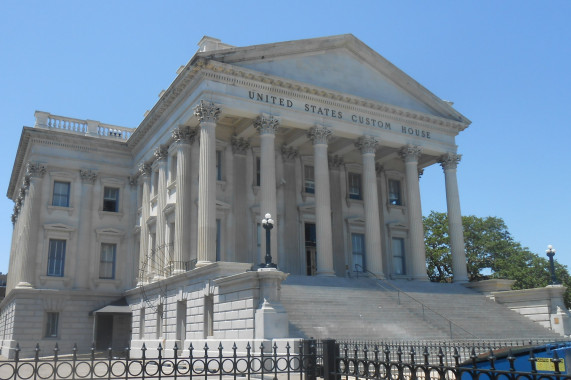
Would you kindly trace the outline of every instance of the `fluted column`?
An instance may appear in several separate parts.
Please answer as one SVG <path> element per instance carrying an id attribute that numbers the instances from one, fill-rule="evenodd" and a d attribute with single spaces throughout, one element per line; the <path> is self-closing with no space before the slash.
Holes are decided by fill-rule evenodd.
<path id="1" fill-rule="evenodd" d="M 405 164 L 406 187 L 407 199 L 407 210 L 409 218 L 409 237 L 412 260 L 412 275 L 415 279 L 422 280 L 427 280 L 425 247 L 420 194 L 419 183 L 418 160 L 422 153 L 422 150 L 420 146 L 407 145 L 400 152 Z"/>
<path id="2" fill-rule="evenodd" d="M 181 126 L 173 131 L 172 136 L 176 143 L 177 166 L 176 169 L 176 192 L 175 221 L 174 258 L 174 274 L 183 273 L 186 269 L 185 263 L 189 263 L 191 259 L 190 257 L 191 237 L 189 232 L 191 228 L 191 207 L 192 199 L 190 194 L 191 186 L 191 174 L 190 170 L 191 164 L 191 145 L 196 137 L 196 131 L 187 126 Z"/>
<path id="3" fill-rule="evenodd" d="M 216 139 L 215 134 L 216 122 L 220 113 L 220 108 L 213 103 L 202 101 L 193 111 L 200 121 L 199 180 L 198 203 L 198 220 L 197 267 L 206 265 L 216 260 Z"/>
<path id="4" fill-rule="evenodd" d="M 363 166 L 363 195 L 365 214 L 365 229 L 366 269 L 374 273 L 378 276 L 383 277 L 381 242 L 380 225 L 377 185 L 377 181 L 375 165 L 375 153 L 378 146 L 378 142 L 373 136 L 365 136 L 358 139 L 355 145 L 359 148 L 362 154 Z"/>
<path id="5" fill-rule="evenodd" d="M 316 127 L 309 129 L 308 136 L 312 141 L 314 149 L 315 198 L 316 208 L 315 212 L 316 218 L 316 243 L 317 275 L 331 276 L 334 275 L 333 264 L 331 209 L 330 192 L 330 186 L 327 149 L 328 149 L 328 141 L 332 134 L 330 130 L 324 127 Z"/>
<path id="6" fill-rule="evenodd" d="M 75 286 L 80 289 L 86 289 L 89 285 L 89 280 L 90 266 L 85 263 L 90 263 L 90 259 L 92 246 L 92 218 L 91 214 L 92 210 L 97 210 L 97 204 L 100 200 L 93 197 L 93 190 L 94 184 L 97 178 L 97 173 L 93 171 L 80 169 L 80 178 L 82 183 L 80 201 L 83 206 L 78 207 L 79 214 L 78 219 L 82 222 L 78 224 L 77 254 L 75 276 Z"/>
<path id="7" fill-rule="evenodd" d="M 444 171 L 445 179 L 446 195 L 450 242 L 452 258 L 453 282 L 468 282 L 468 278 L 466 257 L 461 213 L 456 171 L 457 165 L 461 159 L 461 155 L 453 153 L 448 153 L 440 158 L 440 163 Z"/>
<path id="8" fill-rule="evenodd" d="M 34 287 L 35 280 L 37 240 L 38 223 L 41 203 L 40 201 L 41 193 L 41 183 L 46 172 L 46 168 L 43 164 L 28 163 L 26 175 L 25 186 L 27 188 L 24 203 L 23 224 L 24 222 L 22 237 L 22 248 L 20 252 L 22 257 L 19 270 L 19 281 L 16 288 L 29 288 Z"/>
<path id="9" fill-rule="evenodd" d="M 259 222 L 264 218 L 265 214 L 270 213 L 273 219 L 278 221 L 276 198 L 276 176 L 275 153 L 275 134 L 279 127 L 279 121 L 272 116 L 266 117 L 259 116 L 256 120 L 254 124 L 260 135 L 260 172 L 260 185 L 261 194 Z M 271 252 L 273 263 L 278 263 L 277 236 L 277 228 L 273 228 L 270 233 L 271 239 Z M 260 251 L 261 257 L 257 257 L 258 263 L 264 262 L 266 247 L 266 239 L 262 237 Z"/>
<path id="10" fill-rule="evenodd" d="M 142 190 L 140 231 L 139 264 L 139 286 L 149 280 L 148 279 L 149 274 L 147 262 L 149 254 L 149 231 L 147 223 L 150 213 L 150 179 L 152 171 L 150 164 L 141 164 L 139 167 L 139 174 L 142 179 Z"/>
<path id="11" fill-rule="evenodd" d="M 166 235 L 166 219 L 163 211 L 166 205 L 167 197 L 167 168 L 168 148 L 161 146 L 154 151 L 154 155 L 156 159 L 153 165 L 158 174 L 157 189 L 157 210 L 156 233 L 156 247 L 155 258 L 157 262 L 155 275 L 160 277 L 165 276 L 166 271 L 165 270 L 170 260 L 168 256 L 169 250 L 167 246 Z"/>

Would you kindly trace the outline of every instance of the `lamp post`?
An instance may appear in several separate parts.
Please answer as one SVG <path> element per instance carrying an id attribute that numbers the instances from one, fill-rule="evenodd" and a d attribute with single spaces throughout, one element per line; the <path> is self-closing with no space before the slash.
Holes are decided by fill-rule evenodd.
<path id="1" fill-rule="evenodd" d="M 555 275 L 554 260 L 553 258 L 557 250 L 553 249 L 552 245 L 548 245 L 548 249 L 546 251 L 547 256 L 549 257 L 550 267 L 551 281 L 551 285 L 555 285 L 557 284 L 557 280 Z"/>
<path id="2" fill-rule="evenodd" d="M 274 225 L 274 221 L 269 213 L 267 213 L 262 221 L 262 225 L 266 232 L 266 248 L 265 263 L 261 263 L 260 266 L 262 268 L 277 268 L 276 264 L 272 263 L 271 251 L 270 236 L 270 232 Z"/>

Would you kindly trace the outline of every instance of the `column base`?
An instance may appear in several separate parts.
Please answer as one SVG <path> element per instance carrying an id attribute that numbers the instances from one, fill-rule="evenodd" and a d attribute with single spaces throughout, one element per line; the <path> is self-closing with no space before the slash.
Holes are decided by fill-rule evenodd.
<path id="1" fill-rule="evenodd" d="M 334 277 L 335 275 L 336 274 L 332 271 L 321 271 L 323 272 L 317 271 L 316 276 L 325 277 Z"/>
<path id="2" fill-rule="evenodd" d="M 459 278 L 453 277 L 453 283 L 468 283 L 469 281 L 470 280 L 466 277 Z"/>
<path id="3" fill-rule="evenodd" d="M 33 288 L 33 285 L 28 282 L 22 281 L 24 282 L 19 282 L 16 286 L 16 288 Z"/>
<path id="4" fill-rule="evenodd" d="M 210 265 L 211 264 L 213 263 L 209 261 L 197 261 L 196 266 L 195 264 L 195 268 L 199 268 Z"/>

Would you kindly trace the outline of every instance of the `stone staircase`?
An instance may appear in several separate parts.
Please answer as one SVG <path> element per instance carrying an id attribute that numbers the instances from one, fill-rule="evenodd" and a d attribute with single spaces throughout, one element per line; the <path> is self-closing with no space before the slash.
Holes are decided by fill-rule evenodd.
<path id="1" fill-rule="evenodd" d="M 282 303 L 287 312 L 290 323 L 290 336 L 304 338 L 314 337 L 320 339 L 326 338 L 364 340 L 397 339 L 519 339 L 561 339 L 561 336 L 543 327 L 474 291 L 461 285 L 398 280 L 379 280 L 365 277 L 353 278 L 296 276 L 290 275 L 282 285 L 281 295 Z"/>

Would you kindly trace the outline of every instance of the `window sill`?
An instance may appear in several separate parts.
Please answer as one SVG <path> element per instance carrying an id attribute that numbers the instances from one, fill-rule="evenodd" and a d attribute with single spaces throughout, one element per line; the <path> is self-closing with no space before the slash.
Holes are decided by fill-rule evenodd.
<path id="1" fill-rule="evenodd" d="M 111 216 L 116 217 L 122 220 L 123 214 L 122 212 L 116 212 L 99 210 L 99 214 L 100 218 L 102 218 L 106 216 Z"/>
<path id="2" fill-rule="evenodd" d="M 103 287 L 106 285 L 110 285 L 116 288 L 119 288 L 121 281 L 117 279 L 104 279 L 98 278 L 93 280 L 94 287 L 96 288 Z"/>
<path id="3" fill-rule="evenodd" d="M 399 210 L 404 214 L 405 214 L 407 210 L 406 206 L 401 205 L 397 205 L 387 204 L 387 209 L 388 207 L 389 211 L 394 210 Z"/>
<path id="4" fill-rule="evenodd" d="M 71 216 L 73 212 L 74 208 L 73 207 L 69 207 L 57 206 L 49 205 L 47 206 L 48 210 L 49 215 L 50 214 L 54 211 L 64 211 L 66 212 Z"/>
<path id="5" fill-rule="evenodd" d="M 50 284 L 60 284 L 66 287 L 70 285 L 71 281 L 71 277 L 64 276 L 60 277 L 58 276 L 53 276 L 43 275 L 45 276 L 40 276 L 40 283 L 43 285 Z"/>

